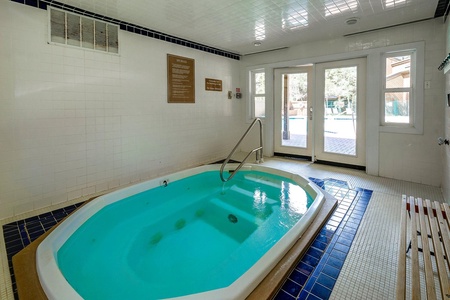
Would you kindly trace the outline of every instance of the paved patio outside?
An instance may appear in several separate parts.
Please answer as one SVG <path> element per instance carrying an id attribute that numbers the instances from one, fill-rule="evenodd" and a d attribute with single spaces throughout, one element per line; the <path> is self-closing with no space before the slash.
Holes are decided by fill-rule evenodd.
<path id="1" fill-rule="evenodd" d="M 356 155 L 356 140 L 349 138 L 335 137 L 325 136 L 325 152 L 329 152 L 342 154 L 349 155 Z M 296 134 L 290 133 L 290 140 L 283 140 L 282 143 L 283 146 L 300 147 L 306 147 L 306 135 Z"/>

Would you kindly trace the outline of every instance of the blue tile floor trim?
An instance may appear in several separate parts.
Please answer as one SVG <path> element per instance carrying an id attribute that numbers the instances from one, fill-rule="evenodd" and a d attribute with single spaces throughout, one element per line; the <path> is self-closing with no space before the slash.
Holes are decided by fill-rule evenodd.
<path id="1" fill-rule="evenodd" d="M 352 188 L 344 181 L 333 179 L 323 179 L 310 178 L 310 180 L 330 194 L 334 196 L 338 201 L 338 206 L 321 230 L 307 251 L 273 299 L 277 300 L 318 299 L 329 299 L 337 279 L 343 266 L 358 228 L 372 195 L 373 191 L 359 188 Z"/>
<path id="2" fill-rule="evenodd" d="M 56 224 L 60 222 L 83 203 L 72 205 L 47 213 L 37 216 L 14 222 L 3 225 L 3 232 L 5 243 L 9 268 L 14 296 L 15 299 L 18 299 L 17 289 L 12 262 L 12 257 L 44 233 L 50 229 Z"/>

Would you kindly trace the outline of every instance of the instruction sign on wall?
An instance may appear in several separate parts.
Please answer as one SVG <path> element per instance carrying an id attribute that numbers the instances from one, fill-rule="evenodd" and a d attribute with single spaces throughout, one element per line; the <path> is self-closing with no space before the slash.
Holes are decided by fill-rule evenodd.
<path id="1" fill-rule="evenodd" d="M 210 91 L 222 91 L 222 80 L 207 78 L 205 78 L 205 90 Z"/>
<path id="2" fill-rule="evenodd" d="M 195 60 L 190 58 L 167 54 L 167 59 L 168 99 L 168 103 L 195 103 Z"/>

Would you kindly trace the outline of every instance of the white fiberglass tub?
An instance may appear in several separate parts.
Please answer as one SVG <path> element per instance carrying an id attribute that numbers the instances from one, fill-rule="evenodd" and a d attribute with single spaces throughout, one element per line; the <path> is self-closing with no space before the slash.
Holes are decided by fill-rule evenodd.
<path id="1" fill-rule="evenodd" d="M 209 165 L 187 170 L 131 186 L 100 197 L 86 204 L 60 224 L 39 246 L 37 252 L 37 269 L 40 282 L 48 299 L 245 299 L 302 235 L 323 204 L 324 197 L 321 191 L 304 178 L 287 172 L 257 165 L 245 165 L 230 182 L 223 183 L 219 177 L 219 165 Z"/>

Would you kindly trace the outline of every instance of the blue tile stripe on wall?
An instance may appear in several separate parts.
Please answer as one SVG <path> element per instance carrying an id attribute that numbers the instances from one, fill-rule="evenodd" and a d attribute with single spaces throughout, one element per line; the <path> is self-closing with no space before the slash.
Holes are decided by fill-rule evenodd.
<path id="1" fill-rule="evenodd" d="M 50 6 L 99 20 L 120 26 L 120 29 L 126 31 L 168 42 L 182 46 L 217 55 L 240 61 L 240 55 L 236 53 L 231 52 L 212 47 L 195 42 L 180 38 L 137 25 L 112 18 L 75 7 L 51 0 L 11 0 L 11 1 L 46 10 L 48 5 Z"/>
<path id="2" fill-rule="evenodd" d="M 284 300 L 309 299 L 307 300 L 329 299 L 334 286 L 342 268 L 355 236 L 360 223 L 368 205 L 373 191 L 359 188 L 352 189 L 348 186 L 347 182 L 334 179 L 322 179 L 309 178 L 320 187 L 335 197 L 338 201 L 338 206 L 293 271 L 288 277 L 283 285 L 274 298 L 276 300 Z"/>

